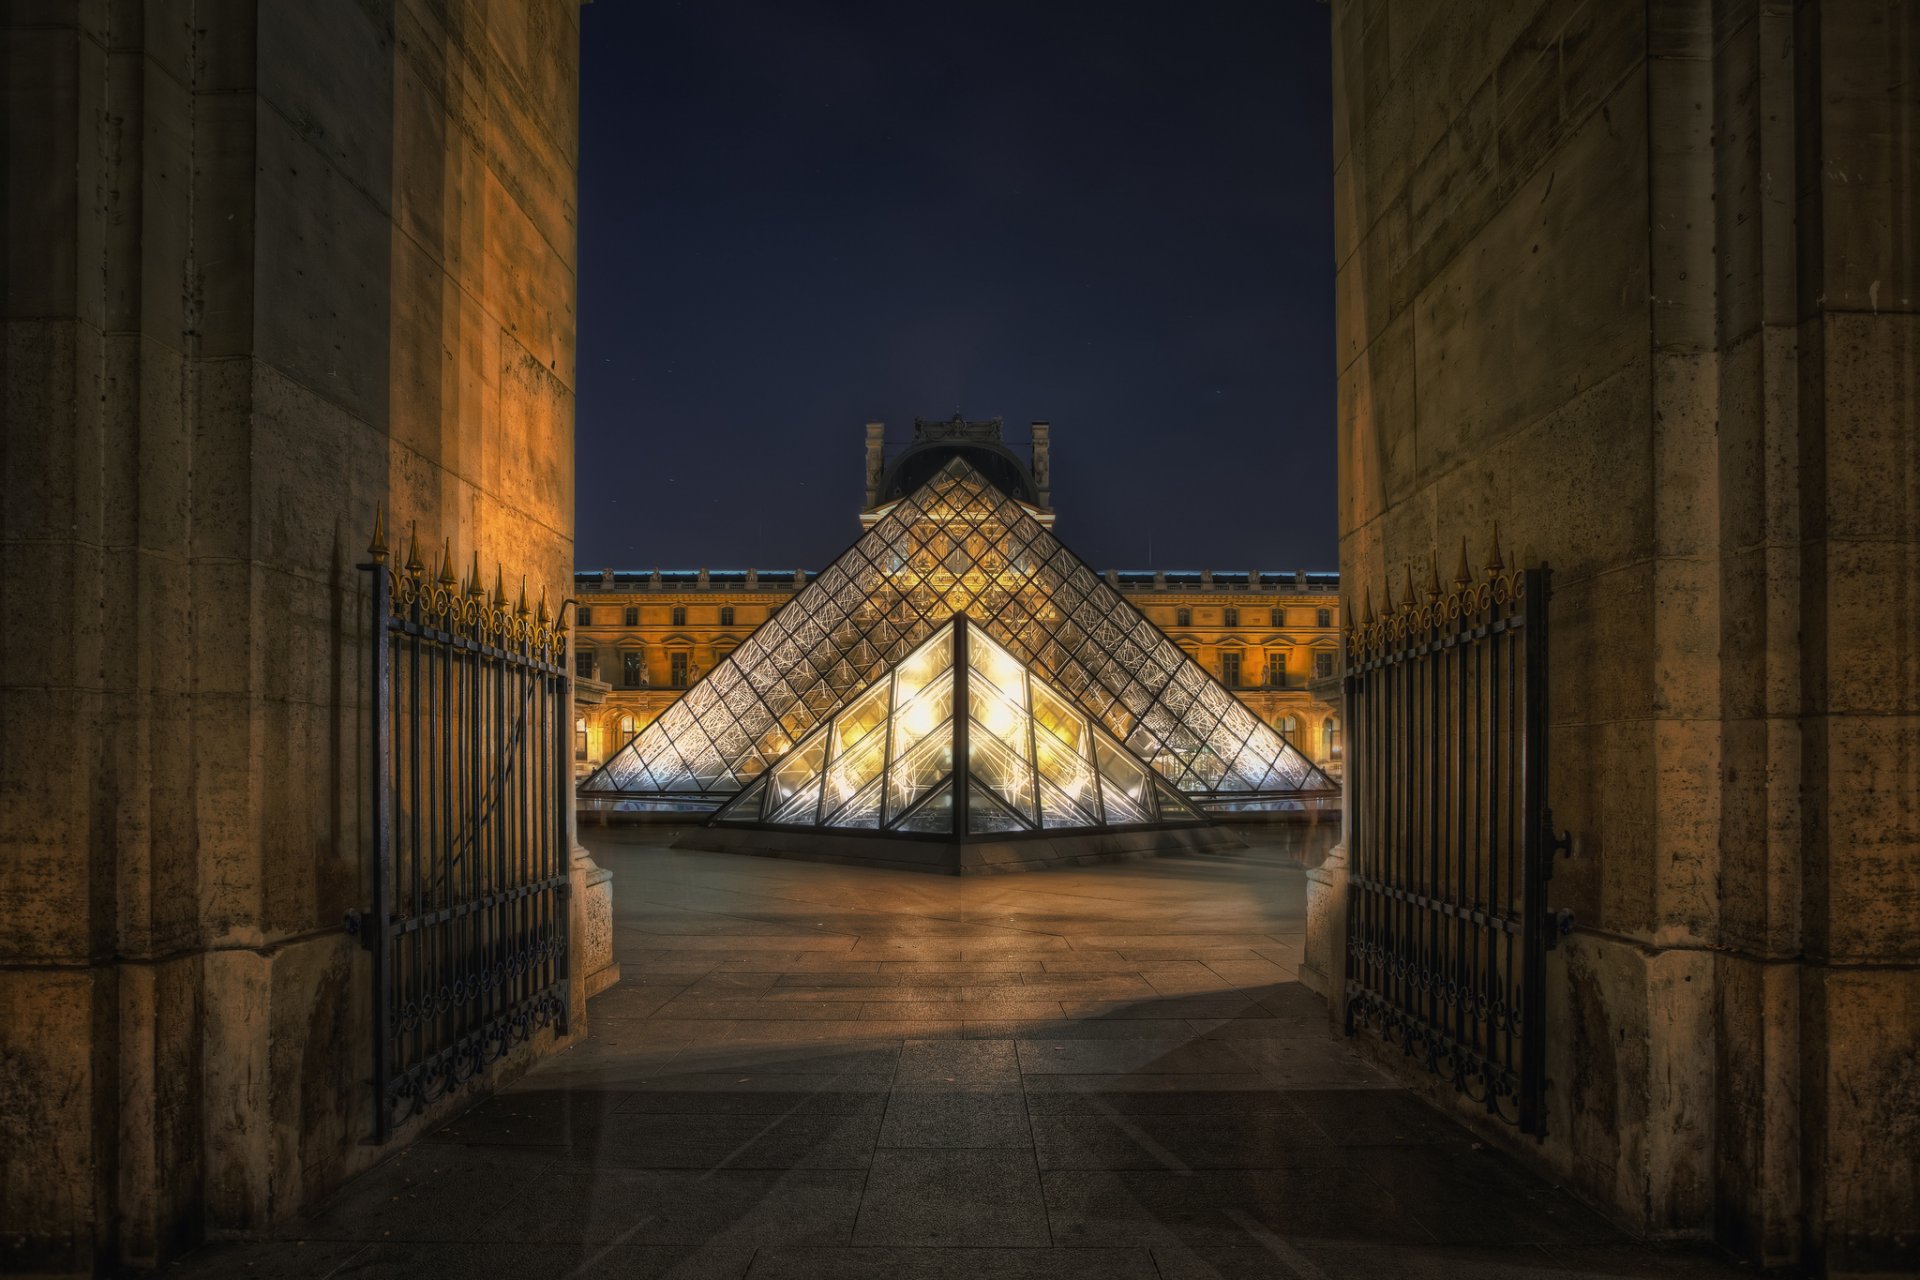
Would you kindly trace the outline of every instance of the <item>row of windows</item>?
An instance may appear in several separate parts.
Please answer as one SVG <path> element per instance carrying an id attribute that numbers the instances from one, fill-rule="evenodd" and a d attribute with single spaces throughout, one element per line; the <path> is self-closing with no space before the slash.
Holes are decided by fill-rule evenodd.
<path id="1" fill-rule="evenodd" d="M 1228 650 L 1220 655 L 1219 671 L 1221 682 L 1231 688 L 1241 687 L 1242 673 L 1242 654 Z M 1286 683 L 1286 654 L 1279 652 L 1270 652 L 1267 657 L 1267 686 L 1273 688 L 1283 688 Z M 1315 678 L 1325 678 L 1334 675 L 1334 654 L 1330 652 L 1317 652 L 1313 655 Z"/>
<path id="2" fill-rule="evenodd" d="M 623 609 L 622 625 L 632 627 L 640 626 L 640 609 L 636 606 L 628 606 Z M 594 625 L 594 608 L 582 605 L 577 612 L 577 625 L 583 627 Z M 687 609 L 683 606 L 672 607 L 670 626 L 687 626 Z M 719 609 L 719 626 L 735 626 L 735 609 L 731 606 L 724 606 Z"/>
<path id="3" fill-rule="evenodd" d="M 1240 610 L 1236 607 L 1225 607 L 1222 611 L 1222 626 L 1235 627 L 1240 626 Z M 1175 612 L 1175 626 L 1189 628 L 1192 624 L 1192 610 L 1188 607 L 1176 607 Z M 1269 626 L 1276 628 L 1286 627 L 1286 609 L 1276 607 L 1269 610 Z M 1332 609 L 1323 608 L 1316 611 L 1315 622 L 1316 627 L 1326 628 L 1333 626 Z"/>
<path id="4" fill-rule="evenodd" d="M 622 626 L 635 627 L 640 626 L 640 609 L 636 606 L 626 606 L 622 612 Z M 1240 626 L 1240 609 L 1229 606 L 1222 610 L 1222 625 L 1229 627 Z M 1269 610 L 1269 626 L 1277 628 L 1286 627 L 1286 609 L 1276 607 Z M 1192 609 L 1184 606 L 1175 609 L 1175 626 L 1190 627 L 1192 623 Z M 734 626 L 737 619 L 733 606 L 722 606 L 719 610 L 719 626 Z M 1322 608 L 1315 611 L 1315 623 L 1317 627 L 1325 628 L 1333 626 L 1332 609 Z M 683 606 L 672 607 L 670 626 L 687 626 L 688 610 Z M 578 625 L 584 627 L 594 625 L 594 608 L 583 605 L 578 611 Z"/>
<path id="5" fill-rule="evenodd" d="M 645 663 L 644 653 L 637 651 L 621 652 L 620 688 L 646 688 Z M 691 654 L 686 651 L 669 652 L 669 688 L 687 688 L 690 682 L 691 668 Z M 590 649 L 581 649 L 575 653 L 575 670 L 578 677 L 588 679 L 596 678 L 596 653 Z"/>

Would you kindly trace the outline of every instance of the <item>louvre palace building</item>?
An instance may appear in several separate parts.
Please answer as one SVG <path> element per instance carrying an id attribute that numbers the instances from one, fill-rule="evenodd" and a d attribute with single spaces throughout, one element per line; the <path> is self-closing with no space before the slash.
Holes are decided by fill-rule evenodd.
<path id="1" fill-rule="evenodd" d="M 740 646 L 763 623 L 821 577 L 819 569 L 607 569 L 576 572 L 577 620 L 574 647 L 576 682 L 575 766 L 583 780 L 594 773 Z M 1098 575 L 1263 723 L 1330 777 L 1341 776 L 1341 737 L 1338 713 L 1339 581 L 1337 573 L 1292 569 L 1205 568 L 1195 570 L 1107 569 Z M 1030 450 L 1004 441 L 1001 421 L 915 421 L 912 441 L 889 458 L 882 423 L 867 424 L 864 528 L 936 475 L 942 466 L 958 456 L 1050 530 L 1054 523 L 1050 477 L 1050 427 L 1033 423 Z"/>

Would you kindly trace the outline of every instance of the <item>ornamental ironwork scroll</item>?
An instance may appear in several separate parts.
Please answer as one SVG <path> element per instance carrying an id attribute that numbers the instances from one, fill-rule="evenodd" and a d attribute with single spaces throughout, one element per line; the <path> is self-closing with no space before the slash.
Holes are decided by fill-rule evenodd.
<path id="1" fill-rule="evenodd" d="M 436 575 L 427 571 L 413 542 L 405 564 L 390 564 L 381 516 L 364 569 L 371 576 L 372 770 L 368 790 L 374 852 L 370 909 L 350 914 L 347 923 L 373 954 L 375 1139 L 384 1142 L 399 1127 L 547 1026 L 567 1034 L 570 755 L 569 694 L 565 621 L 550 615 L 544 594 L 529 608 L 524 579 L 517 602 L 509 603 L 498 567 L 491 592 L 482 582 L 477 554 L 465 579 L 456 579 L 449 542 Z"/>
<path id="2" fill-rule="evenodd" d="M 1346 983 L 1347 1031 L 1373 1031 L 1525 1133 L 1544 1134 L 1544 954 L 1572 924 L 1569 913 L 1550 914 L 1545 899 L 1557 841 L 1545 799 L 1548 569 L 1504 569 L 1496 532 L 1488 566 L 1476 580 L 1464 547 L 1451 588 L 1442 588 L 1436 562 L 1423 593 L 1408 570 L 1404 601 L 1374 617 L 1370 596 L 1346 632 L 1347 767 L 1350 866 Z"/>

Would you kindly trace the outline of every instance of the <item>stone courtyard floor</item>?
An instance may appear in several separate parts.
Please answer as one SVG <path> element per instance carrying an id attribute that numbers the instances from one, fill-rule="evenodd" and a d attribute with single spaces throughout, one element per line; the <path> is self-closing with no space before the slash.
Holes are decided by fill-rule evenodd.
<path id="1" fill-rule="evenodd" d="M 1373 1069 L 1328 1029 L 1324 1004 L 1298 984 L 1305 885 L 1302 864 L 1326 838 L 1297 830 L 1257 836 L 1247 852 L 968 880 L 665 849 L 659 829 L 587 830 L 583 839 L 615 876 L 615 944 L 624 978 L 590 1003 L 591 1036 L 349 1186 L 275 1241 L 210 1246 L 169 1271 L 176 1277 L 582 1277 L 1122 1280 L 1739 1276 L 1709 1252 L 1647 1248 Z"/>

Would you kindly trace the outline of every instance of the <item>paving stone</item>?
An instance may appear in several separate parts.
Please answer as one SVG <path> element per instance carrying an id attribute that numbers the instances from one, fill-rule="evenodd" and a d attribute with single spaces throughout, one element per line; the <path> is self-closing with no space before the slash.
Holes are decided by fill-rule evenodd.
<path id="1" fill-rule="evenodd" d="M 768 1249 L 756 1257 L 748 1280 L 944 1280 L 1158 1280 L 1152 1256 L 1144 1249 L 1079 1248 L 1073 1249 L 1022 1249 L 970 1247 L 963 1249 L 858 1247 L 837 1249 Z"/>
<path id="2" fill-rule="evenodd" d="M 482 1276 L 523 1276 L 566 1277 L 570 1280 L 739 1280 L 747 1274 L 756 1250 L 750 1245 L 688 1245 L 463 1243 L 450 1245 L 380 1244 L 368 1246 L 327 1280 L 468 1280 Z"/>
<path id="3" fill-rule="evenodd" d="M 567 1146 L 553 1167 L 557 1170 L 598 1167 L 656 1169 L 777 1169 L 800 1168 L 866 1169 L 879 1136 L 881 1117 L 870 1110 L 850 1113 L 810 1109 L 799 1103 L 790 1112 L 770 1114 L 661 1113 L 635 1110 L 610 1116 L 590 1138 Z"/>
<path id="4" fill-rule="evenodd" d="M 1320 1242 L 1269 1236 L 1257 1245 L 1186 1248 L 1158 1246 L 1152 1250 L 1162 1280 L 1349 1280 L 1545 1280 L 1549 1277 L 1567 1280 L 1567 1273 L 1539 1246 L 1523 1245 L 1500 1248 L 1424 1245 L 1386 1247 L 1371 1245 L 1328 1245 Z"/>
<path id="5" fill-rule="evenodd" d="M 1038 1246 L 1050 1244 L 1047 1212 L 1030 1150 L 912 1150 L 884 1148 L 876 1152 L 852 1242 L 859 1245 Z"/>
<path id="6" fill-rule="evenodd" d="M 688 1172 L 603 1168 L 551 1171 L 497 1210 L 486 1239 L 566 1243 L 772 1245 L 783 1244 L 845 1244 L 849 1240 L 867 1171 L 810 1169 Z"/>
<path id="7" fill-rule="evenodd" d="M 952 1091 L 940 1092 L 895 1092 L 890 1101 L 879 1139 L 880 1147 L 975 1148 L 1006 1148 L 1030 1146 L 1032 1142 L 1023 1095 L 1016 1089 L 1009 1092 Z"/>
<path id="8" fill-rule="evenodd" d="M 1432 1237 L 1388 1193 L 1361 1174 L 1341 1169 L 1307 1168 L 1292 1170 L 1230 1171 L 1051 1171 L 1041 1175 L 1049 1219 L 1056 1244 L 1257 1244 L 1264 1235 L 1382 1243 L 1432 1243 Z"/>
<path id="9" fill-rule="evenodd" d="M 1090 1039 L 1020 1039 L 1017 1043 L 1022 1074 L 1121 1074 L 1214 1073 L 1247 1071 L 1251 1065 L 1233 1046 L 1224 1042 L 1162 1037 L 1158 1038 Z"/>
<path id="10" fill-rule="evenodd" d="M 1351 1167 L 1353 1154 L 1334 1145 L 1302 1115 L 1293 1109 L 1277 1107 L 1246 1114 L 1144 1113 L 1088 1108 L 1069 1114 L 1034 1115 L 1030 1126 L 1040 1169 L 1120 1170 L 1129 1169 L 1277 1169 Z M 1094 1102 L 1100 1095 L 1081 1095 L 1084 1101 Z"/>

